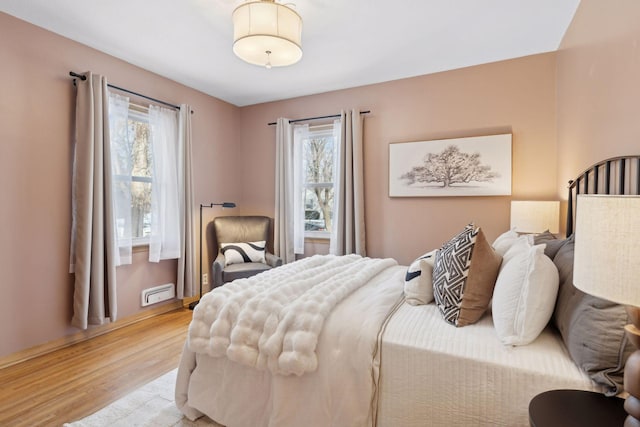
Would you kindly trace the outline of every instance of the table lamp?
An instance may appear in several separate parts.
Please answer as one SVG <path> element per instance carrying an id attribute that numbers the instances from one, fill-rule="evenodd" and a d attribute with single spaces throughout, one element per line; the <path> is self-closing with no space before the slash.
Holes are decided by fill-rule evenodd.
<path id="1" fill-rule="evenodd" d="M 625 305 L 632 324 L 625 326 L 626 335 L 636 348 L 626 362 L 624 376 L 624 390 L 629 393 L 624 406 L 628 416 L 624 426 L 640 425 L 640 349 L 640 281 L 640 196 L 604 195 L 578 195 L 577 200 L 573 281 L 575 286 L 585 293 L 617 303 Z"/>
<path id="2" fill-rule="evenodd" d="M 541 233 L 547 230 L 556 235 L 559 231 L 559 201 L 511 201 L 511 229 L 515 229 L 517 233 Z"/>

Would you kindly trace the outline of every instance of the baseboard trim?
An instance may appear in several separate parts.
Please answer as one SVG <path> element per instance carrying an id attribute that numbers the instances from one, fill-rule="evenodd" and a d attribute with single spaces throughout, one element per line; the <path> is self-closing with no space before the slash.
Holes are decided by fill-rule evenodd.
<path id="1" fill-rule="evenodd" d="M 34 358 L 75 344 L 107 333 L 149 318 L 155 316 L 179 309 L 183 308 L 188 301 L 176 300 L 158 307 L 153 308 L 117 321 L 113 323 L 92 327 L 88 330 L 78 332 L 74 334 L 67 336 L 0 358 L 0 370 Z"/>

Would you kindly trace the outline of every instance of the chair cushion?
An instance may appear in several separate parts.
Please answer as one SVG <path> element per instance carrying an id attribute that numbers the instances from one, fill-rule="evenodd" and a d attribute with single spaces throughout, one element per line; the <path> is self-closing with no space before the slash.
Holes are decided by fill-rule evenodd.
<path id="1" fill-rule="evenodd" d="M 249 262 L 247 263 L 242 263 L 229 265 L 224 268 L 222 273 L 223 281 L 224 283 L 232 281 L 236 279 L 250 277 L 261 272 L 271 269 L 269 265 L 263 263 L 257 262 Z"/>
<path id="2" fill-rule="evenodd" d="M 221 247 L 220 251 L 224 254 L 226 266 L 233 264 L 250 262 L 253 263 L 265 263 L 265 247 L 266 243 L 263 239 L 262 241 L 235 243 L 221 243 L 220 246 Z"/>

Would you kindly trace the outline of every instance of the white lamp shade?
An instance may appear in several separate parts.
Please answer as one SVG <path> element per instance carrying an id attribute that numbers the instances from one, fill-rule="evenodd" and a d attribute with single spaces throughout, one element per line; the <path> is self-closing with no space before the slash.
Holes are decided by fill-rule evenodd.
<path id="1" fill-rule="evenodd" d="M 559 232 L 559 201 L 511 201 L 511 228 L 520 233 L 540 233 L 548 230 L 554 234 Z"/>
<path id="2" fill-rule="evenodd" d="M 588 294 L 621 304 L 640 306 L 640 196 L 577 195 L 573 282 L 577 288 Z"/>
<path id="3" fill-rule="evenodd" d="M 234 28 L 234 39 L 233 50 L 236 55 L 248 63 L 263 66 L 268 64 L 273 67 L 290 65 L 299 61 L 302 56 L 301 39 L 302 19 L 295 11 L 288 7 L 270 0 L 264 0 L 245 3 L 235 9 L 232 16 Z"/>

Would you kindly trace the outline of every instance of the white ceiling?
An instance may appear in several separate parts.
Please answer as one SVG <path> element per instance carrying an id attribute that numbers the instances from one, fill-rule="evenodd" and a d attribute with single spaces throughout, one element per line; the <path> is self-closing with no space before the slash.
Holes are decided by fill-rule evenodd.
<path id="1" fill-rule="evenodd" d="M 242 106 L 415 76 L 556 50 L 579 4 L 576 0 L 295 0 L 295 8 L 303 19 L 303 59 L 293 66 L 268 69 L 245 63 L 233 55 L 231 13 L 243 0 L 0 0 L 0 10 L 14 16 L 236 105 Z"/>

